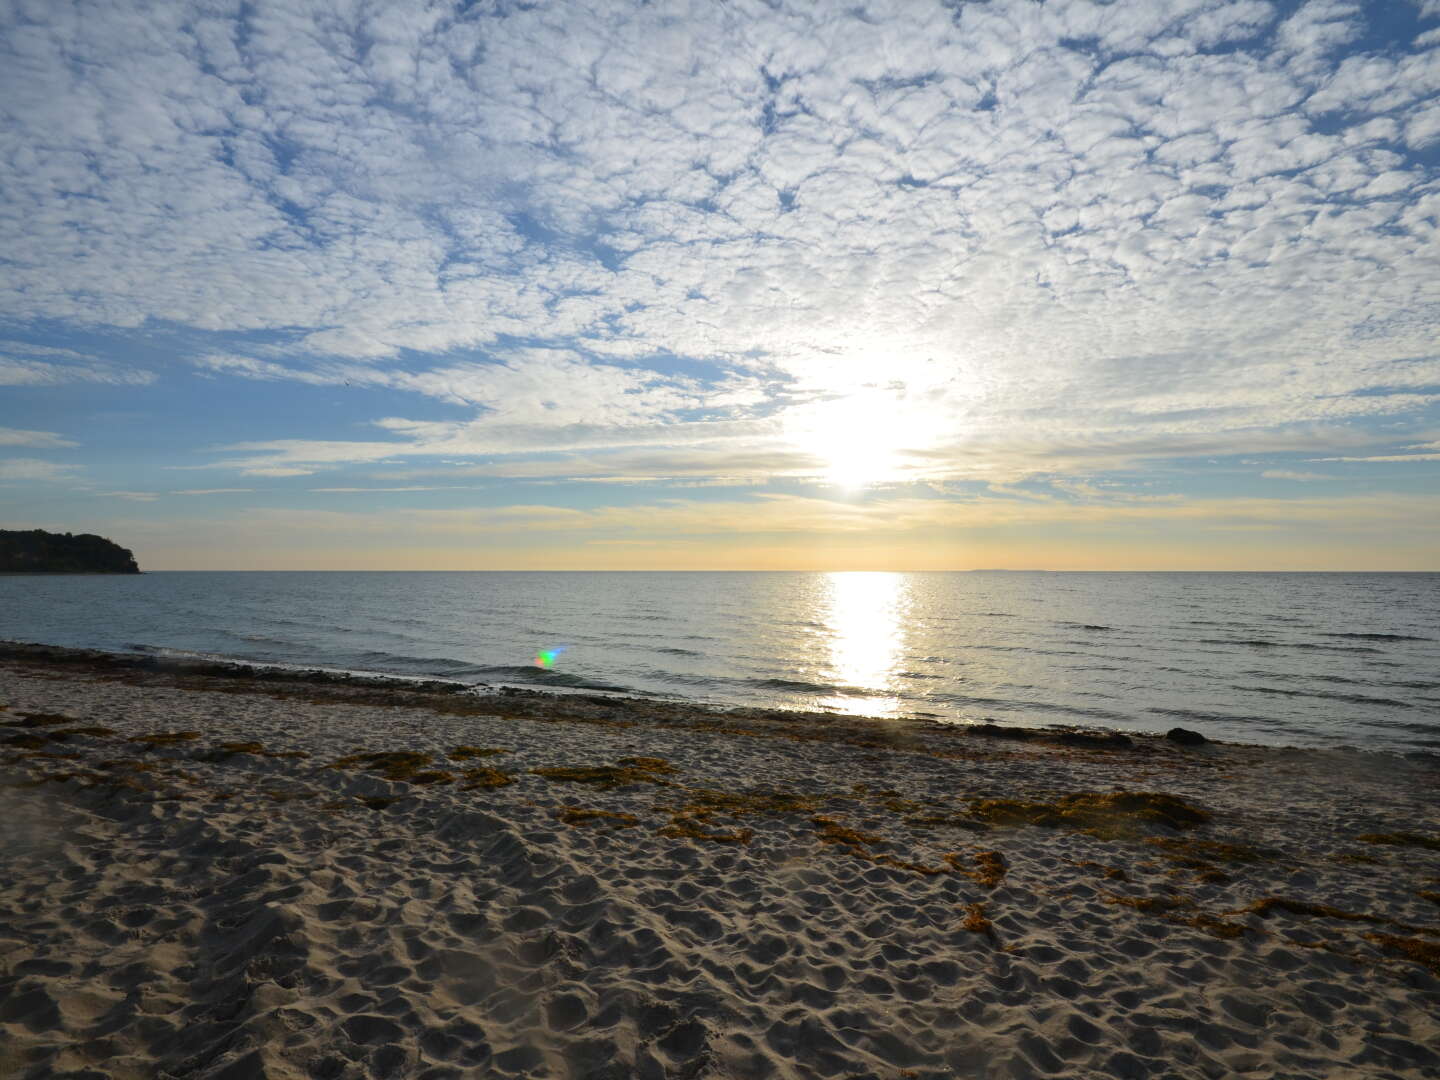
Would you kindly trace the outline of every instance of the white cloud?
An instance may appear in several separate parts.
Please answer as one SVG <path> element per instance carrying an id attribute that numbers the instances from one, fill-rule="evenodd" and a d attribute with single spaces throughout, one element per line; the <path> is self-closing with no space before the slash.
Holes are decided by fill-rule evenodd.
<path id="1" fill-rule="evenodd" d="M 132 327 L 159 320 L 211 331 L 272 330 L 290 343 L 256 355 L 213 353 L 197 362 L 208 375 L 410 391 L 477 411 L 474 422 L 382 420 L 395 442 L 260 441 L 234 448 L 246 475 L 281 476 L 396 456 L 573 453 L 671 446 L 729 461 L 784 446 L 784 433 L 844 395 L 871 394 L 904 475 L 1014 477 L 1019 470 L 1192 453 L 1198 445 L 1255 447 L 1262 435 L 1433 408 L 1440 307 L 1440 181 L 1423 149 L 1439 137 L 1440 50 L 1419 46 L 1348 55 L 1378 10 L 1342 0 L 1310 0 L 1292 10 L 1260 1 L 875 3 L 868 19 L 842 5 L 742 2 L 687 9 L 603 1 L 503 10 L 399 2 L 374 8 L 261 0 L 238 15 L 160 4 L 140 20 L 57 2 L 15 18 L 0 55 L 0 90 L 17 119 L 0 139 L 7 265 L 0 316 Z M 31 352 L 0 363 L 0 381 L 142 381 L 148 374 Z M 679 377 L 664 356 L 707 359 L 728 378 Z"/>
<path id="2" fill-rule="evenodd" d="M 113 385 L 146 385 L 155 381 L 155 375 L 150 372 L 101 363 L 54 363 L 46 361 L 0 356 L 0 385 L 19 386 L 45 386 L 79 382 L 92 382 Z"/>
<path id="3" fill-rule="evenodd" d="M 40 449 L 52 449 L 76 447 L 77 443 L 50 432 L 0 427 L 0 446 L 22 446 Z"/>
<path id="4" fill-rule="evenodd" d="M 1264 470 L 1260 475 L 1264 478 L 1305 482 L 1322 481 L 1332 478 L 1324 474 L 1297 470 L 1277 469 Z"/>
<path id="5" fill-rule="evenodd" d="M 82 466 L 56 463 L 30 458 L 0 459 L 0 483 L 6 484 L 19 483 L 41 483 L 74 481 L 82 470 Z"/>
<path id="6" fill-rule="evenodd" d="M 259 466 L 242 468 L 240 474 L 248 476 L 278 478 L 312 475 L 315 470 L 295 467 L 284 467 Z"/>

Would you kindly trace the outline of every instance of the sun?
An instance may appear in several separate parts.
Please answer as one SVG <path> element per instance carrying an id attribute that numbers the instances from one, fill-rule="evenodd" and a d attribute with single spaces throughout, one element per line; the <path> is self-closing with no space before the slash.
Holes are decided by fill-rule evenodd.
<path id="1" fill-rule="evenodd" d="M 890 389 L 866 387 L 794 408 L 786 420 L 786 436 L 796 448 L 818 461 L 824 481 L 841 488 L 853 490 L 901 479 L 904 473 L 903 450 L 923 440 L 924 433 L 914 409 L 908 408 L 902 394 Z"/>

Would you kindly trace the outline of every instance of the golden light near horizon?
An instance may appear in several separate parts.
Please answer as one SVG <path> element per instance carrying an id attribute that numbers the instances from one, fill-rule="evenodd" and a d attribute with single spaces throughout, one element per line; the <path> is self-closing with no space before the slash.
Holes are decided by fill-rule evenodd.
<path id="1" fill-rule="evenodd" d="M 890 716 L 899 711 L 902 702 L 891 692 L 904 645 L 904 622 L 910 603 L 908 578 L 899 572 L 844 571 L 826 574 L 828 609 L 823 617 L 829 634 L 830 666 L 837 684 L 870 692 L 862 696 L 833 695 L 820 699 L 820 706 L 853 715 Z"/>

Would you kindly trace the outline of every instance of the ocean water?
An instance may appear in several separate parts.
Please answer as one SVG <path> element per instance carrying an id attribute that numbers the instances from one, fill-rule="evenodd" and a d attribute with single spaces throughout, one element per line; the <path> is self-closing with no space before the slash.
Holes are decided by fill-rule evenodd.
<path id="1" fill-rule="evenodd" d="M 1440 752 L 1440 574 L 1080 573 L 856 573 L 158 572 L 135 576 L 0 576 L 0 638 L 126 652 L 190 655 L 503 685 L 611 692 L 853 714 L 1040 726 L 1059 723 L 1149 732 L 1181 725 L 1220 739 L 1268 744 Z M 536 665 L 540 651 L 558 651 L 551 668 Z"/>

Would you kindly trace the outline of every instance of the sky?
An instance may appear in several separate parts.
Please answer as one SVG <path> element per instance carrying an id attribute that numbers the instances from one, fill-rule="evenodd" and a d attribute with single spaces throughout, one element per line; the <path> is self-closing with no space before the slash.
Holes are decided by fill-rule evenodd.
<path id="1" fill-rule="evenodd" d="M 8 0 L 0 20 L 0 526 L 101 533 L 132 549 L 145 569 L 1440 569 L 1440 0 L 1149 0 L 513 2 L 239 0 L 125 3 Z"/>

